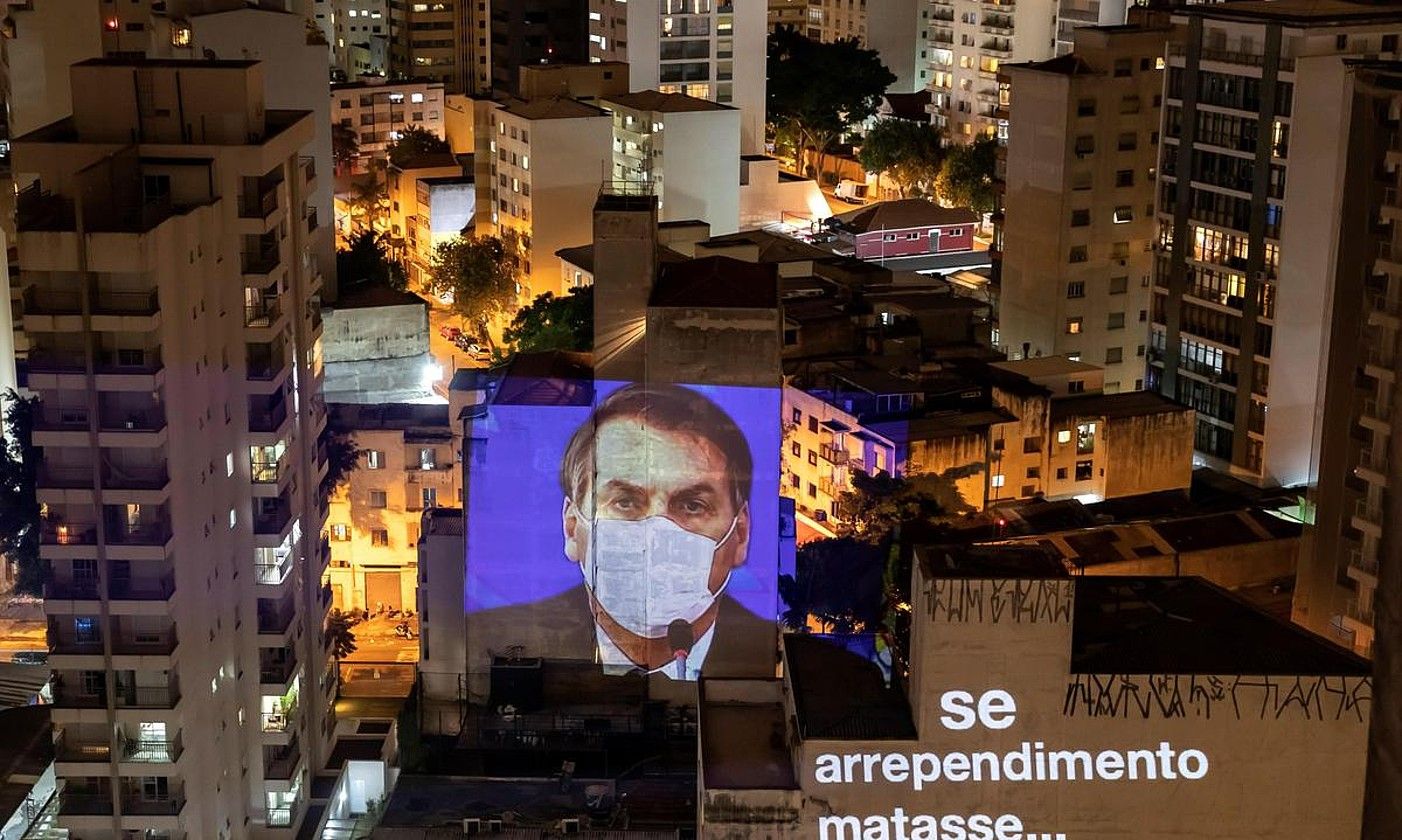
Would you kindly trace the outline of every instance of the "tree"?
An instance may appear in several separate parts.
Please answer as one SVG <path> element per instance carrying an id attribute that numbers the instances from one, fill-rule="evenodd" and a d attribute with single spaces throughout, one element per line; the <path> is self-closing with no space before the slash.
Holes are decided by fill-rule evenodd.
<path id="1" fill-rule="evenodd" d="M 329 499 L 336 489 L 345 483 L 349 478 L 350 473 L 358 467 L 360 451 L 347 432 L 334 429 L 328 424 L 323 430 L 320 436 L 319 445 L 325 452 L 328 465 L 327 473 L 318 489 L 322 499 Z"/>
<path id="2" fill-rule="evenodd" d="M 336 166 L 347 171 L 359 157 L 359 145 L 358 136 L 354 128 L 336 122 L 332 127 L 332 137 L 333 159 Z"/>
<path id="3" fill-rule="evenodd" d="M 883 617 L 883 585 L 885 558 L 879 547 L 850 538 L 813 541 L 797 548 L 795 575 L 781 575 L 778 582 L 780 596 L 785 608 L 782 619 L 787 629 L 805 633 L 813 621 L 821 625 L 823 632 L 838 633 L 870 632 L 876 630 Z"/>
<path id="4" fill-rule="evenodd" d="M 862 48 L 855 38 L 823 43 L 806 38 L 791 27 L 780 27 L 770 37 L 768 51 L 767 113 L 777 135 L 784 134 L 792 137 L 801 163 L 805 149 L 812 148 L 817 156 L 817 175 L 821 179 L 828 147 L 849 128 L 862 123 L 875 113 L 886 89 L 897 79 L 882 63 L 876 51 Z"/>
<path id="5" fill-rule="evenodd" d="M 38 455 L 32 444 L 33 414 L 39 399 L 22 397 L 11 388 L 2 395 L 5 403 L 3 435 L 0 439 L 0 552 L 15 564 L 17 571 L 15 591 L 25 595 L 42 596 L 46 570 L 40 555 L 41 508 L 37 501 L 36 486 Z"/>
<path id="6" fill-rule="evenodd" d="M 567 296 L 557 298 L 550 291 L 540 295 L 528 306 L 518 311 L 503 334 L 504 341 L 518 352 L 534 352 L 554 350 L 573 351 L 587 351 L 593 348 L 593 286 L 572 288 Z"/>
<path id="7" fill-rule="evenodd" d="M 351 616 L 338 609 L 333 609 L 328 615 L 324 631 L 325 636 L 330 642 L 330 652 L 337 663 L 357 650 L 356 638 L 352 629 L 355 623 Z"/>
<path id="8" fill-rule="evenodd" d="M 384 227 L 383 219 L 388 210 L 387 183 L 380 180 L 378 168 L 372 167 L 371 171 L 351 182 L 351 195 L 349 202 L 352 218 L 359 216 L 364 218 L 361 229 L 371 231 Z"/>
<path id="9" fill-rule="evenodd" d="M 401 131 L 397 139 L 388 146 L 387 152 L 388 160 L 392 165 L 402 168 L 420 154 L 449 152 L 450 148 L 447 142 L 427 129 L 416 125 L 410 125 Z"/>
<path id="10" fill-rule="evenodd" d="M 516 303 L 520 263 L 519 239 L 513 230 L 503 228 L 501 237 L 481 236 L 459 237 L 436 246 L 430 266 L 428 281 L 431 292 L 436 295 L 451 294 L 455 311 L 464 319 L 478 325 L 485 340 L 491 341 L 487 327 L 491 320 L 509 310 Z"/>
<path id="11" fill-rule="evenodd" d="M 930 124 L 898 119 L 886 119 L 878 122 L 868 131 L 860 146 L 858 158 L 867 171 L 878 173 L 878 185 L 882 173 L 888 175 L 896 184 L 901 198 L 930 192 L 939 174 L 945 155 L 940 132 Z"/>
<path id="12" fill-rule="evenodd" d="M 384 244 L 384 235 L 367 229 L 352 235 L 348 248 L 338 250 L 336 254 L 336 265 L 338 281 L 343 290 L 365 283 L 380 283 L 398 290 L 404 290 L 407 286 L 407 276 L 401 264 L 390 259 Z"/>
<path id="13" fill-rule="evenodd" d="M 975 468 L 954 468 L 939 474 L 921 474 L 905 477 L 895 477 L 883 471 L 873 476 L 860 472 L 853 472 L 851 491 L 843 492 L 838 499 L 840 518 L 837 530 L 839 535 L 870 543 L 881 543 L 898 536 L 901 527 L 908 524 L 938 522 L 973 509 L 963 499 L 955 483 L 956 479 Z"/>
<path id="14" fill-rule="evenodd" d="M 981 214 L 991 212 L 994 208 L 994 181 L 997 152 L 997 143 L 994 138 L 984 136 L 967 145 L 955 146 L 949 150 L 938 180 L 938 190 L 943 203 L 953 206 L 966 206 Z"/>

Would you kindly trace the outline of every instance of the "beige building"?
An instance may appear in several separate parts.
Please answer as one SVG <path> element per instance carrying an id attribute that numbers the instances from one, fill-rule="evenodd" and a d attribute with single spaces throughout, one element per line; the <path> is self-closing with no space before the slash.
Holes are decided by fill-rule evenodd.
<path id="1" fill-rule="evenodd" d="M 446 405 L 390 404 L 375 405 L 333 404 L 329 407 L 329 424 L 338 431 L 347 433 L 360 453 L 358 466 L 332 496 L 327 526 L 331 550 L 330 581 L 333 603 L 339 609 L 415 609 L 420 520 L 426 510 L 461 506 L 461 468 Z"/>
<path id="2" fill-rule="evenodd" d="M 1399 314 L 1402 310 L 1402 249 L 1385 223 L 1402 216 L 1397 188 L 1402 152 L 1392 121 L 1402 103 L 1402 69 L 1397 62 L 1362 61 L 1345 66 L 1343 73 L 1318 82 L 1338 86 L 1337 96 L 1349 125 L 1338 159 L 1315 161 L 1316 167 L 1337 166 L 1343 190 L 1336 220 L 1339 245 L 1334 269 L 1332 319 L 1326 324 L 1328 355 L 1320 363 L 1322 398 L 1314 430 L 1318 438 L 1318 478 L 1310 494 L 1314 520 L 1306 536 L 1295 600 L 1295 619 L 1305 626 L 1371 656 L 1380 634 L 1384 583 L 1397 554 L 1387 546 L 1396 522 L 1395 485 L 1398 461 L 1392 449 L 1397 432 L 1395 406 Z"/>
<path id="3" fill-rule="evenodd" d="M 1004 160 L 999 344 L 1011 358 L 1061 355 L 1103 367 L 1106 393 L 1143 389 L 1153 260 L 1155 167 L 1166 28 L 1150 27 L 1083 27 L 1075 30 L 1076 52 L 1047 61 L 1007 67 L 1001 72 L 1010 85 L 1010 124 Z"/>
<path id="4" fill-rule="evenodd" d="M 778 27 L 783 26 L 796 28 L 800 31 L 804 31 L 807 25 L 809 4 L 808 0 L 768 0 L 768 26 L 771 33 Z"/>
<path id="5" fill-rule="evenodd" d="M 365 172 L 372 158 L 384 158 L 388 148 L 404 130 L 411 126 L 423 128 L 439 138 L 445 138 L 445 117 L 444 86 L 442 82 L 424 80 L 388 81 L 381 79 L 331 85 L 331 121 L 357 132 L 360 159 L 356 170 Z"/>
<path id="6" fill-rule="evenodd" d="M 842 840 L 940 824 L 940 835 L 1003 837 L 1132 837 L 1148 840 L 1238 838 L 1293 834 L 1318 840 L 1353 840 L 1360 832 L 1369 721 L 1374 711 L 1368 663 L 1250 607 L 1198 578 L 1065 576 L 1059 565 L 1008 552 L 974 553 L 940 547 L 915 551 L 907 681 L 890 679 L 886 658 L 875 662 L 826 639 L 796 634 L 783 636 L 783 680 L 706 680 L 701 684 L 698 829 L 700 838 L 815 838 Z"/>
<path id="7" fill-rule="evenodd" d="M 559 249 L 590 240 L 591 210 L 612 165 L 612 121 L 606 110 L 569 98 L 541 98 L 530 101 L 510 100 L 488 114 L 491 179 L 480 191 L 489 195 L 493 224 L 517 231 L 523 249 L 522 302 L 527 302 L 546 291 L 562 296 L 567 290 L 559 284 L 558 263 L 554 256 Z"/>
<path id="8" fill-rule="evenodd" d="M 784 387 L 783 412 L 785 431 L 781 493 L 795 499 L 800 522 L 817 535 L 831 535 L 841 514 L 837 499 L 851 489 L 853 474 L 886 472 L 901 477 L 924 474 L 949 475 L 964 502 L 976 511 L 1000 501 L 1045 497 L 1096 501 L 1190 486 L 1192 465 L 1192 410 L 1151 394 L 1099 394 L 1099 370 L 1063 359 L 999 363 L 921 382 L 875 371 L 853 370 L 829 372 L 816 387 Z"/>
<path id="9" fill-rule="evenodd" d="M 682 94 L 644 91 L 604 96 L 598 103 L 612 114 L 613 148 L 612 181 L 649 187 L 658 200 L 659 218 L 663 221 L 698 219 L 707 222 L 714 234 L 734 233 L 738 228 L 740 209 L 740 113 L 737 109 Z"/>
<path id="10" fill-rule="evenodd" d="M 1028 0 L 999 2 L 987 0 L 932 0 L 928 22 L 929 42 L 930 86 L 933 98 L 930 108 L 934 124 L 945 128 L 951 141 L 966 142 L 977 136 L 1006 136 L 1006 122 L 998 115 L 999 95 L 997 75 L 1002 65 L 1049 59 L 1054 53 L 1055 0 Z"/>
<path id="11" fill-rule="evenodd" d="M 452 153 L 426 153 L 401 165 L 390 164 L 386 177 L 389 202 L 389 231 L 391 247 L 405 267 L 411 288 L 422 288 L 426 282 L 435 248 L 462 235 L 473 233 L 475 222 L 477 189 L 473 175 L 464 173 L 463 166 Z"/>
<path id="12" fill-rule="evenodd" d="M 318 484 L 328 468 L 317 442 L 323 427 L 320 284 L 307 209 L 320 177 L 309 156 L 317 132 L 311 112 L 267 108 L 261 62 L 92 59 L 71 68 L 73 116 L 16 139 L 13 166 L 27 186 L 18 205 L 18 248 L 24 329 L 30 340 L 28 387 L 41 398 L 34 439 L 44 452 L 36 486 L 44 510 L 41 555 L 52 568 L 46 594 L 59 778 L 58 824 L 76 836 L 113 840 L 141 831 L 172 838 L 293 836 L 308 810 L 311 778 L 329 754 L 336 675 L 327 662 L 320 629 L 330 603 Z"/>
<path id="13" fill-rule="evenodd" d="M 927 57 L 930 37 L 931 4 L 925 0 L 873 0 L 872 13 L 868 13 L 867 0 L 808 0 L 807 21 L 797 28 L 811 39 L 826 42 L 852 38 L 863 46 L 877 51 L 883 64 L 897 77 L 888 88 L 889 93 L 910 93 L 925 90 L 931 76 Z"/>
<path id="14" fill-rule="evenodd" d="M 473 93 L 490 87 L 490 39 L 487 31 L 489 15 L 486 2 L 460 2 L 456 0 L 434 0 L 434 2 L 397 2 L 389 4 L 389 64 L 391 76 L 427 78 L 441 83 L 447 93 Z"/>
<path id="15" fill-rule="evenodd" d="M 658 90 L 667 93 L 680 93 L 734 107 L 741 112 L 741 150 L 748 155 L 764 149 L 768 7 L 764 0 L 740 2 L 665 0 L 588 0 L 590 61 L 627 61 L 630 91 Z"/>

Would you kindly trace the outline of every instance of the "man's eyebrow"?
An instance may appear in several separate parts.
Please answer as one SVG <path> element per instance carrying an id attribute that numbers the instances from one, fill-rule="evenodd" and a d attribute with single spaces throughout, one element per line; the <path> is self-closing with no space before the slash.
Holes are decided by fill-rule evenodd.
<path id="1" fill-rule="evenodd" d="M 720 495 L 720 491 L 713 483 L 707 482 L 698 482 L 676 491 L 675 495 Z"/>
<path id="2" fill-rule="evenodd" d="M 606 490 L 629 492 L 633 492 L 641 494 L 646 494 L 646 490 L 641 486 L 619 479 L 611 479 L 604 484 L 601 489 Z"/>

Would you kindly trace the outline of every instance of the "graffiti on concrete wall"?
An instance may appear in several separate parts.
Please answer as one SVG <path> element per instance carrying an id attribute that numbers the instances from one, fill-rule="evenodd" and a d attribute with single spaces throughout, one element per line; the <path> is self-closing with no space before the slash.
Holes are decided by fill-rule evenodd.
<path id="1" fill-rule="evenodd" d="M 937 579 L 932 582 L 929 598 L 930 614 L 936 621 L 950 623 L 1069 623 L 1072 619 L 1073 587 L 1070 581 L 1046 580 L 977 580 Z"/>
<path id="2" fill-rule="evenodd" d="M 1367 677 L 1311 676 L 1083 675 L 1075 675 L 1068 684 L 1062 713 L 1067 717 L 1165 719 L 1226 717 L 1242 720 L 1340 720 L 1367 721 L 1373 686 Z"/>

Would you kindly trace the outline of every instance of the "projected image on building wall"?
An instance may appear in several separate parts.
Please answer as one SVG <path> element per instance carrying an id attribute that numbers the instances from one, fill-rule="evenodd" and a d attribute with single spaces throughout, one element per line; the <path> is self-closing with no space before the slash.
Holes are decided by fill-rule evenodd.
<path id="1" fill-rule="evenodd" d="M 590 406 L 491 405 L 469 465 L 467 592 L 470 646 L 479 643 L 529 656 L 598 662 L 606 674 L 653 673 L 690 681 L 701 675 L 773 675 L 779 518 L 777 489 L 778 393 L 772 389 L 641 384 L 596 383 Z"/>

